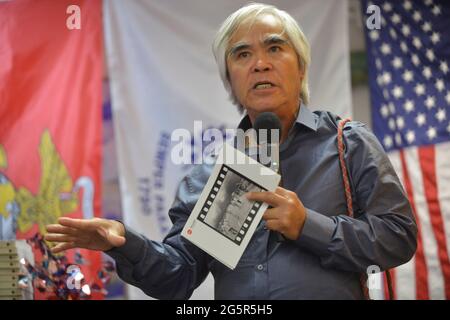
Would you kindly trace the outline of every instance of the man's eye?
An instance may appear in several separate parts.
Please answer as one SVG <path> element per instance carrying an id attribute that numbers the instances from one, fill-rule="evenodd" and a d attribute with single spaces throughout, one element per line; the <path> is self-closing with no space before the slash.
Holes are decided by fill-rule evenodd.
<path id="1" fill-rule="evenodd" d="M 271 46 L 269 49 L 270 52 L 276 52 L 280 51 L 281 48 L 278 46 Z"/>
<path id="2" fill-rule="evenodd" d="M 250 53 L 246 51 L 242 51 L 244 52 L 240 52 L 238 55 L 238 58 L 245 58 L 249 57 Z"/>

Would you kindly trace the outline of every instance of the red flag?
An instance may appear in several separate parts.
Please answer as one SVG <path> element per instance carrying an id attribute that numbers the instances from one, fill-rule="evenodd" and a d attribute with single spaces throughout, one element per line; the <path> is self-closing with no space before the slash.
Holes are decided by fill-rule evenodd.
<path id="1" fill-rule="evenodd" d="M 0 196 L 0 218 L 2 222 L 1 237 L 6 238 L 16 235 L 18 239 L 29 238 L 37 232 L 45 233 L 45 224 L 55 223 L 60 216 L 83 217 L 100 216 L 101 175 L 101 113 L 103 58 L 101 0 L 44 1 L 23 0 L 0 3 L 0 178 L 2 182 Z M 86 280 L 94 279 L 102 261 L 99 253 L 82 250 L 80 252 L 88 264 L 82 268 Z M 67 256 L 73 262 L 73 252 Z"/>

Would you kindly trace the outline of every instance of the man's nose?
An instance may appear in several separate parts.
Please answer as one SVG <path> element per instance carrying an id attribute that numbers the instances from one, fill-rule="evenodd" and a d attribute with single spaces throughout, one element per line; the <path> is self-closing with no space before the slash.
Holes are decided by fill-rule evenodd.
<path id="1" fill-rule="evenodd" d="M 267 71 L 271 70 L 272 66 L 270 62 L 268 61 L 267 57 L 259 56 L 256 61 L 254 67 L 254 72 L 260 72 Z"/>

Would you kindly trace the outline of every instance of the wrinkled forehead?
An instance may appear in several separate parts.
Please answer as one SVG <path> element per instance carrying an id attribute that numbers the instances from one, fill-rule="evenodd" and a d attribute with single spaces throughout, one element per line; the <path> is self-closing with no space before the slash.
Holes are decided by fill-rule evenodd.
<path id="1" fill-rule="evenodd" d="M 259 15 L 249 17 L 242 21 L 233 33 L 230 38 L 228 42 L 228 46 L 227 51 L 237 43 L 244 42 L 251 43 L 257 41 L 263 44 L 267 38 L 272 37 L 276 35 L 288 41 L 287 35 L 285 34 L 283 24 L 279 18 L 271 14 L 264 13 Z"/>

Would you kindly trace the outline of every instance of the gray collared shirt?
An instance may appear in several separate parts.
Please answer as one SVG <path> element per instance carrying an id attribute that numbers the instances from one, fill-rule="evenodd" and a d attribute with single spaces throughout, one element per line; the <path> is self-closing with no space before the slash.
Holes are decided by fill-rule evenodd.
<path id="1" fill-rule="evenodd" d="M 286 140 L 280 147 L 280 157 L 283 187 L 296 193 L 306 208 L 307 217 L 302 233 L 297 240 L 281 240 L 272 232 L 264 228 L 264 221 L 261 222 L 235 270 L 231 270 L 181 237 L 180 233 L 210 174 L 212 165 L 198 165 L 181 182 L 173 205 L 169 212 L 173 227 L 162 242 L 152 241 L 126 227 L 126 245 L 106 252 L 116 260 L 118 274 L 125 281 L 140 288 L 151 297 L 166 299 L 186 299 L 190 297 L 194 289 L 203 282 L 210 271 L 215 278 L 215 299 L 363 299 L 359 276 L 371 265 L 379 266 L 381 270 L 392 268 L 408 261 L 415 253 L 417 228 L 408 200 L 388 158 L 375 136 L 360 122 L 348 122 L 344 130 L 346 148 L 345 158 L 349 171 L 355 217 L 351 218 L 346 215 L 346 203 L 337 147 L 337 127 L 338 117 L 328 112 L 312 112 L 302 105 L 298 117 Z M 244 128 L 250 124 L 247 117 L 239 125 Z"/>

